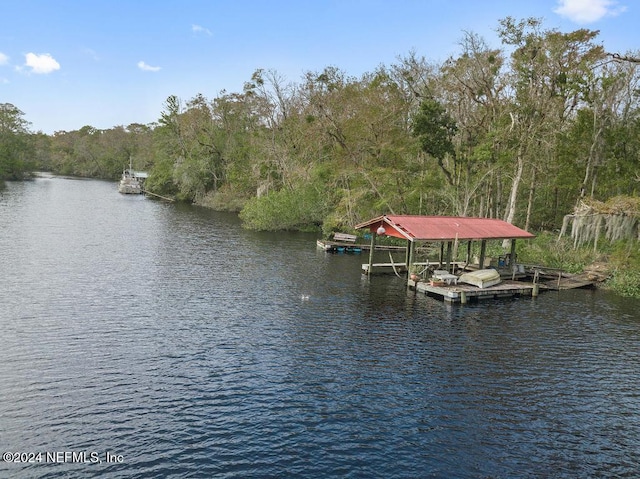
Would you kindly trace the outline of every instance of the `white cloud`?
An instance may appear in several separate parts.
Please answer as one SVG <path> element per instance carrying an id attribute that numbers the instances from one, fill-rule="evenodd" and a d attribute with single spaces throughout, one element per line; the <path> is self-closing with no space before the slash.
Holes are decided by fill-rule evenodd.
<path id="1" fill-rule="evenodd" d="M 30 67 L 32 72 L 38 74 L 47 74 L 60 69 L 60 65 L 49 53 L 41 54 L 27 53 L 25 66 Z"/>
<path id="2" fill-rule="evenodd" d="M 583 24 L 596 22 L 606 16 L 616 16 L 627 9 L 623 6 L 617 6 L 617 2 L 613 0 L 558 0 L 558 6 L 554 12 L 576 23 Z"/>
<path id="3" fill-rule="evenodd" d="M 194 25 L 196 24 L 192 25 L 192 32 L 193 32 L 197 34 L 205 34 L 209 36 L 213 35 L 212 34 L 212 32 L 208 29 L 199 25 Z"/>
<path id="4" fill-rule="evenodd" d="M 0 53 L 0 65 L 4 65 L 8 64 L 9 58 L 8 56 L 1 52 Z"/>
<path id="5" fill-rule="evenodd" d="M 144 61 L 140 61 L 137 65 L 139 69 L 143 70 L 144 71 L 150 71 L 155 72 L 160 71 L 161 67 L 147 65 Z"/>

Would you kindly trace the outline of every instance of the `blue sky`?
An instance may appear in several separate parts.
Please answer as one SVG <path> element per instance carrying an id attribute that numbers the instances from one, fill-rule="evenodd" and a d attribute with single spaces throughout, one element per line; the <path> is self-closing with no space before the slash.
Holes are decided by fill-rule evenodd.
<path id="1" fill-rule="evenodd" d="M 356 77 L 383 64 L 389 66 L 412 51 L 436 63 L 456 54 L 465 31 L 479 33 L 491 46 L 500 47 L 495 31 L 499 19 L 509 16 L 519 19 L 533 16 L 544 19 L 544 27 L 567 31 L 585 28 L 601 31 L 598 41 L 609 51 L 623 53 L 640 49 L 640 2 L 634 0 L 304 0 L 179 0 L 0 0 L 0 103 L 11 103 L 23 111 L 32 131 L 52 132 L 77 130 L 86 125 L 102 129 L 157 121 L 168 95 L 176 95 L 185 102 L 199 93 L 212 99 L 223 91 L 239 92 L 257 68 L 275 70 L 288 81 L 300 83 L 303 73 L 334 66 Z"/>

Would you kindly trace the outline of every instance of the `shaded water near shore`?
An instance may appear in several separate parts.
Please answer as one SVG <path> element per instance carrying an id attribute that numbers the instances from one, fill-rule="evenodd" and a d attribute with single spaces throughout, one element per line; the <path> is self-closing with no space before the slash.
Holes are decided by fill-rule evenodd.
<path id="1" fill-rule="evenodd" d="M 0 462 L 0 477 L 408 477 L 637 477 L 640 465 L 640 302 L 597 291 L 544 292 L 537 298 L 510 299 L 454 306 L 405 290 L 404 282 L 396 277 L 363 279 L 359 269 L 366 256 L 326 254 L 315 249 L 316 235 L 243 231 L 234 215 L 118 194 L 115 183 L 53 177 L 9 185 L 0 195 L 0 452 L 33 453 L 31 464 Z"/>

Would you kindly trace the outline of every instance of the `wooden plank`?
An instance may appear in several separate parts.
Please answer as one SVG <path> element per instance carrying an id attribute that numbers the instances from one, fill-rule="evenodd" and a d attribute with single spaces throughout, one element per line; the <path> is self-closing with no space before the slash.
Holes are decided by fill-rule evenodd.
<path id="1" fill-rule="evenodd" d="M 153 196 L 158 197 L 167 201 L 174 202 L 175 200 L 171 198 L 167 197 L 157 194 L 151 192 L 146 190 L 144 190 L 144 194 Z"/>
<path id="2" fill-rule="evenodd" d="M 357 237 L 358 236 L 344 233 L 337 233 L 337 232 L 333 234 L 333 237 L 335 241 L 341 241 L 351 243 L 355 243 Z"/>
<path id="3" fill-rule="evenodd" d="M 564 290 L 581 288 L 586 287 L 593 287 L 595 283 L 589 280 L 580 278 L 562 278 L 558 281 L 559 280 L 546 281 L 541 283 L 548 289 L 557 290 Z"/>

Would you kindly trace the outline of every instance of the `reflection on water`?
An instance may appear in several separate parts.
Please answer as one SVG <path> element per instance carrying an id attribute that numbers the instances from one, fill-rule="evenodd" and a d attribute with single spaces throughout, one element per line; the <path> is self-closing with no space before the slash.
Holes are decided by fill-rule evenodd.
<path id="1" fill-rule="evenodd" d="M 10 477 L 470 477 L 635 477 L 640 467 L 640 362 L 638 302 L 592 291 L 547 292 L 538 297 L 454 306 L 408 291 L 397 277 L 364 279 L 358 270 L 366 256 L 326 254 L 315 249 L 315 235 L 286 233 L 259 233 L 242 230 L 234 215 L 118 194 L 114 183 L 48 177 L 27 183 L 12 183 L 0 193 L 0 321 L 2 340 L 0 355 L 0 450 L 13 452 L 82 451 L 98 453 L 101 463 L 44 460 L 27 464 L 0 464 L 0 475 Z M 121 455 L 121 462 L 106 462 L 106 453 Z"/>

